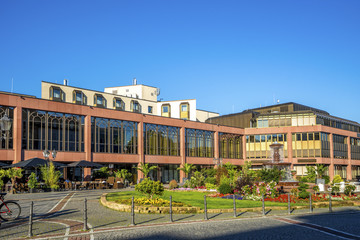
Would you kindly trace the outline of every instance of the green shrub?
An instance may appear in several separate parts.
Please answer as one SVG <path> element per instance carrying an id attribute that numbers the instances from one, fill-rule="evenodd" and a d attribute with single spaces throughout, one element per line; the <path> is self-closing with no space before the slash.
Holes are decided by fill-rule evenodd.
<path id="1" fill-rule="evenodd" d="M 208 183 L 216 185 L 216 178 L 214 177 L 207 177 L 205 180 L 205 184 Z"/>
<path id="2" fill-rule="evenodd" d="M 214 178 L 216 175 L 216 169 L 214 168 L 203 168 L 202 167 L 201 172 L 205 178 Z"/>
<path id="3" fill-rule="evenodd" d="M 339 176 L 341 175 L 335 175 L 333 181 L 333 183 L 339 183 L 343 181 L 343 179 Z"/>
<path id="4" fill-rule="evenodd" d="M 330 182 L 330 177 L 326 175 L 325 175 L 321 178 L 325 180 L 325 184 L 329 184 Z"/>
<path id="5" fill-rule="evenodd" d="M 331 193 L 337 195 L 340 191 L 340 190 L 339 186 L 332 186 L 332 188 Z"/>
<path id="6" fill-rule="evenodd" d="M 283 172 L 276 167 L 270 169 L 264 168 L 263 168 L 257 172 L 258 176 L 260 179 L 262 181 L 266 183 L 273 181 L 278 183 L 280 180 L 282 173 Z"/>
<path id="7" fill-rule="evenodd" d="M 172 179 L 169 183 L 169 189 L 174 189 L 178 187 L 178 185 L 177 181 L 173 179 L 173 181 Z"/>
<path id="8" fill-rule="evenodd" d="M 36 188 L 38 186 L 37 177 L 36 179 L 36 175 L 33 171 L 29 177 L 28 184 L 28 186 L 31 190 L 32 189 Z"/>
<path id="9" fill-rule="evenodd" d="M 228 175 L 228 171 L 225 167 L 219 166 L 216 170 L 216 183 L 220 185 L 221 178 L 222 179 L 225 175 L 225 177 L 229 177 Z"/>
<path id="10" fill-rule="evenodd" d="M 207 190 L 213 189 L 217 189 L 217 186 L 214 184 L 210 183 L 206 183 L 205 186 Z"/>
<path id="11" fill-rule="evenodd" d="M 55 170 L 55 169 L 54 165 L 52 161 L 49 161 L 49 164 L 41 167 L 40 168 L 42 176 L 43 181 L 44 179 L 45 185 L 49 188 L 54 189 L 58 189 L 59 187 L 59 180 L 61 176 L 62 175 L 60 171 Z"/>
<path id="12" fill-rule="evenodd" d="M 299 191 L 298 196 L 299 198 L 303 198 L 304 199 L 309 197 L 309 193 L 306 190 L 308 189 L 309 185 L 303 182 L 300 182 L 299 185 L 298 189 Z"/>
<path id="13" fill-rule="evenodd" d="M 354 194 L 354 190 L 355 192 L 356 186 L 354 185 L 347 185 L 345 188 L 344 193 L 349 196 Z"/>
<path id="14" fill-rule="evenodd" d="M 193 188 L 203 186 L 205 185 L 205 177 L 203 176 L 201 172 L 197 171 L 193 173 L 193 175 L 190 180 L 190 187 Z"/>
<path id="15" fill-rule="evenodd" d="M 233 193 L 233 190 L 231 186 L 225 182 L 221 184 L 220 185 L 219 187 L 218 190 L 221 194 L 228 194 Z"/>
<path id="16" fill-rule="evenodd" d="M 154 195 L 156 195 L 160 196 L 163 194 L 164 190 L 163 184 L 158 181 L 154 181 L 148 178 L 145 178 L 143 181 L 135 186 L 135 190 L 142 193 L 147 195 L 148 197 L 152 199 Z"/>
<path id="17" fill-rule="evenodd" d="M 320 188 L 319 190 L 319 186 L 316 185 L 312 188 L 315 193 L 319 192 Z"/>

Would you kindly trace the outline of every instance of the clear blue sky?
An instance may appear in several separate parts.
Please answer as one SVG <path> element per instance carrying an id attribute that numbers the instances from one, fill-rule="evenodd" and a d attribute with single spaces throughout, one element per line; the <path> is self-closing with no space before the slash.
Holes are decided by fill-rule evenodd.
<path id="1" fill-rule="evenodd" d="M 97 1 L 1 0 L 0 5 L 0 75 L 2 91 L 11 91 L 11 79 L 14 78 L 14 92 L 41 96 L 41 80 L 61 83 L 64 78 L 69 79 L 69 85 L 103 91 L 104 87 L 129 85 L 135 76 L 140 84 L 160 87 L 163 100 L 197 98 L 197 108 L 226 114 L 256 107 L 270 105 L 277 99 L 282 103 L 292 101 L 322 109 L 333 115 L 360 122 L 359 96 L 360 84 L 360 0 L 339 1 L 321 0 L 282 1 L 272 0 L 240 1 L 200 1 L 170 0 L 157 1 L 115 0 Z"/>

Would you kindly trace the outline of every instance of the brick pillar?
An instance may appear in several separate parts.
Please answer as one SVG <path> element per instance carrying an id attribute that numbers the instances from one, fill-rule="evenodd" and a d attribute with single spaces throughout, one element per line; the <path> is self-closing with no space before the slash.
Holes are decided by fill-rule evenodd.
<path id="1" fill-rule="evenodd" d="M 86 181 L 90 181 L 91 179 L 91 168 L 85 168 L 83 169 L 84 173 L 84 180 Z"/>
<path id="2" fill-rule="evenodd" d="M 181 163 L 180 167 L 183 167 L 186 162 L 186 146 L 185 131 L 185 127 L 181 127 L 180 130 L 180 155 Z M 184 172 L 182 171 L 180 171 L 180 182 L 182 182 L 183 178 L 185 178 L 186 177 Z"/>
<path id="3" fill-rule="evenodd" d="M 13 164 L 16 163 L 20 162 L 22 159 L 22 107 L 17 107 L 14 109 L 13 124 L 12 128 L 13 132 L 13 148 L 14 152 L 13 161 L 14 159 Z"/>
<path id="4" fill-rule="evenodd" d="M 348 135 L 347 140 L 347 151 L 348 159 L 347 157 L 348 162 L 347 169 L 347 180 L 352 180 L 352 174 L 351 167 L 352 169 L 351 155 L 351 151 L 350 138 Z"/>
<path id="5" fill-rule="evenodd" d="M 91 162 L 92 160 L 91 143 L 91 117 L 92 116 L 89 115 L 85 116 L 84 133 L 84 144 L 85 160 Z"/>
<path id="6" fill-rule="evenodd" d="M 242 137 L 242 144 L 243 156 L 243 160 L 246 161 L 246 137 L 244 134 Z"/>
<path id="7" fill-rule="evenodd" d="M 138 165 L 139 167 L 141 163 L 145 163 L 144 145 L 144 137 L 143 130 L 144 122 L 142 121 L 138 123 L 138 131 L 137 135 L 138 139 L 138 157 L 139 157 L 138 161 Z M 144 174 L 139 170 L 137 172 L 137 177 L 138 183 L 142 177 L 143 178 L 144 178 Z"/>
<path id="8" fill-rule="evenodd" d="M 333 134 L 331 133 L 329 134 L 330 142 L 330 158 L 331 162 L 329 168 L 329 173 L 330 181 L 332 181 L 334 176 L 334 159 L 333 142 Z"/>

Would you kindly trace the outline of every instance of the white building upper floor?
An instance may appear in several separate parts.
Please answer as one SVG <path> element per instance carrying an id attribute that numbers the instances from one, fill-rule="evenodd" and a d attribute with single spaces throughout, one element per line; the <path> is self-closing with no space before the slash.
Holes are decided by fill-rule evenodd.
<path id="1" fill-rule="evenodd" d="M 105 88 L 103 92 L 70 86 L 67 84 L 67 80 L 64 80 L 64 84 L 60 84 L 42 81 L 41 97 L 45 99 L 97 107 L 114 109 L 124 111 L 136 112 L 144 114 L 148 114 L 194 121 L 205 122 L 206 119 L 219 116 L 219 114 L 217 113 L 196 109 L 196 99 L 192 99 L 171 101 L 158 101 L 157 98 L 160 93 L 160 89 L 155 87 L 148 86 L 136 83 L 138 82 L 134 78 L 133 85 L 128 86 L 110 87 Z"/>

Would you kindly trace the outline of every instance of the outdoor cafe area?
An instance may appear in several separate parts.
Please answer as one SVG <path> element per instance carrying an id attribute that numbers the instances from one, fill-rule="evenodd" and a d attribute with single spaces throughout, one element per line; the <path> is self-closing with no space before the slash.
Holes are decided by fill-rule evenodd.
<path id="1" fill-rule="evenodd" d="M 50 161 L 54 165 L 55 171 L 60 172 L 60 175 L 57 191 L 81 190 L 104 189 L 120 189 L 129 186 L 130 182 L 126 179 L 119 178 L 113 175 L 115 170 L 113 165 L 110 174 L 97 174 L 101 168 L 106 167 L 100 164 L 83 160 L 66 164 L 55 161 L 56 155 L 56 151 L 52 151 L 51 155 L 54 160 L 50 160 L 50 151 L 44 151 L 44 159 L 40 158 L 33 158 L 10 165 L 1 162 L 0 167 L 4 169 L 15 168 L 22 168 L 22 177 L 15 180 L 14 185 L 14 193 L 39 192 L 50 191 L 55 189 L 49 189 L 42 180 L 41 166 L 49 166 Z M 9 178 L 3 177 L 4 184 L 0 192 L 10 192 L 13 184 Z M 30 189 L 29 184 L 28 185 L 30 173 L 35 173 L 37 182 L 36 188 Z"/>

